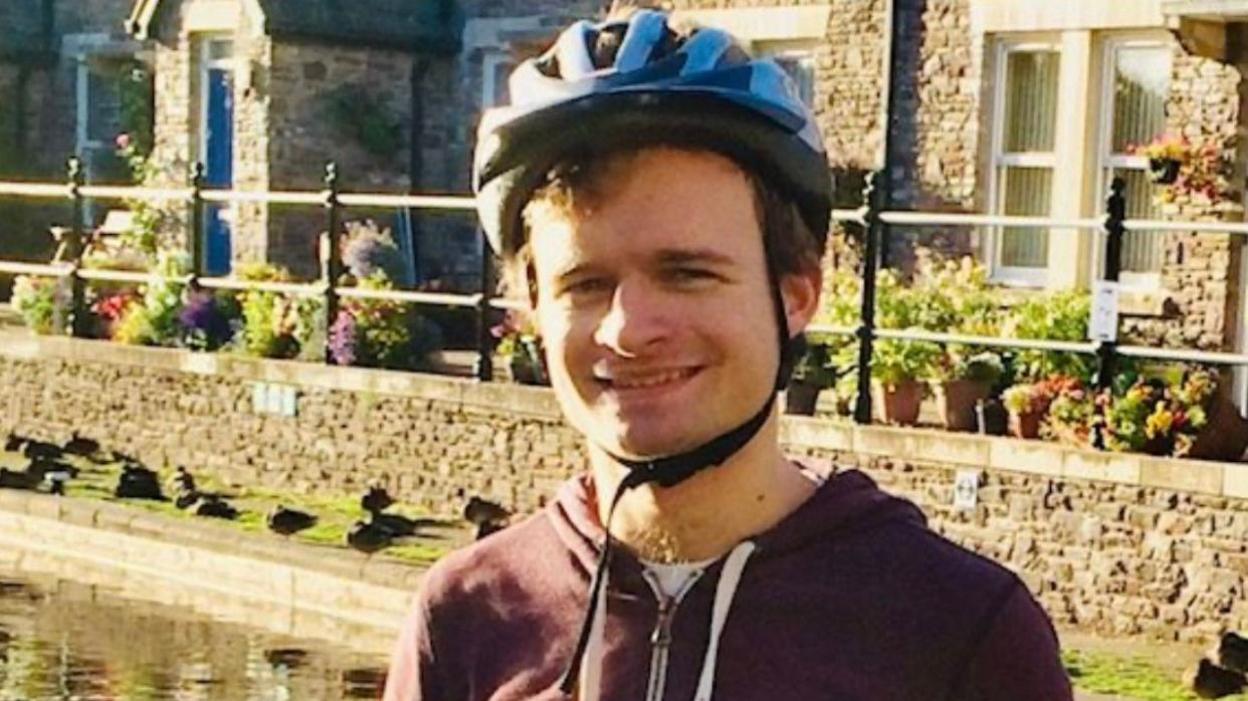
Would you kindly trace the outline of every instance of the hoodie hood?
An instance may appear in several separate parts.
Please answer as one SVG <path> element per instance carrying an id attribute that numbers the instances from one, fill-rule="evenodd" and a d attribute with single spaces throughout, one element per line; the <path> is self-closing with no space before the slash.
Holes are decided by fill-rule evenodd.
<path id="1" fill-rule="evenodd" d="M 881 491 L 872 479 L 857 469 L 829 475 L 813 495 L 796 510 L 770 529 L 751 538 L 758 548 L 755 559 L 779 555 L 802 547 L 813 540 L 825 540 L 896 522 L 906 522 L 921 528 L 926 526 L 925 517 L 914 504 Z M 592 575 L 606 534 L 599 520 L 594 484 L 589 474 L 562 484 L 554 503 L 546 511 L 557 534 L 585 572 L 587 578 Z M 627 552 L 619 551 L 614 558 L 618 561 L 636 561 Z"/>

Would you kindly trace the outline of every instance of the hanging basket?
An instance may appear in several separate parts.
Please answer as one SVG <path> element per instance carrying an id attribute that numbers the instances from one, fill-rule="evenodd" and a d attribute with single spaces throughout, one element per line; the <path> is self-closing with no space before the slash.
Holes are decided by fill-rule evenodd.
<path id="1" fill-rule="evenodd" d="M 1175 183 L 1177 179 L 1181 165 L 1181 161 L 1173 158 L 1149 158 L 1149 175 L 1152 182 L 1161 185 L 1170 185 Z"/>

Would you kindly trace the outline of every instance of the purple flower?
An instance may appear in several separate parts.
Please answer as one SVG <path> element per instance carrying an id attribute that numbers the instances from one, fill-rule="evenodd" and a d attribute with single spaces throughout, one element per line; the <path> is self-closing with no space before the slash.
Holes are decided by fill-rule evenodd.
<path id="1" fill-rule="evenodd" d="M 330 355 L 334 363 L 340 365 L 353 365 L 357 358 L 356 347 L 357 341 L 356 320 L 353 314 L 345 309 L 340 309 L 334 322 L 329 329 L 328 340 Z"/>
<path id="2" fill-rule="evenodd" d="M 207 292 L 197 292 L 191 294 L 179 315 L 179 322 L 183 328 L 188 346 L 202 350 L 215 350 L 228 341 L 232 333 L 228 317 L 212 294 Z"/>
<path id="3" fill-rule="evenodd" d="M 400 280 L 403 275 L 404 268 L 402 255 L 388 231 L 378 231 L 372 223 L 348 225 L 349 232 L 343 245 L 342 260 L 352 275 L 358 279 L 366 278 L 383 271 L 390 280 Z"/>

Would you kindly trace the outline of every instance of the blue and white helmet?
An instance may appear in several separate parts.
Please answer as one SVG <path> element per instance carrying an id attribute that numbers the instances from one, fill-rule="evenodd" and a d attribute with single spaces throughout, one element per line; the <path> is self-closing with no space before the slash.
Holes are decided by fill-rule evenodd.
<path id="1" fill-rule="evenodd" d="M 683 35 L 669 27 L 667 13 L 641 9 L 626 21 L 578 22 L 566 29 L 546 54 L 523 62 L 509 78 L 512 105 L 487 110 L 481 119 L 474 162 L 474 187 L 480 219 L 492 248 L 503 257 L 514 255 L 520 244 L 522 208 L 552 166 L 568 154 L 587 148 L 658 144 L 693 146 L 723 153 L 794 199 L 807 226 L 821 242 L 826 236 L 831 206 L 831 181 L 822 142 L 812 113 L 800 98 L 791 78 L 772 60 L 751 58 L 726 31 L 701 27 Z M 620 43 L 612 64 L 595 65 L 595 46 L 603 33 L 615 34 Z"/>

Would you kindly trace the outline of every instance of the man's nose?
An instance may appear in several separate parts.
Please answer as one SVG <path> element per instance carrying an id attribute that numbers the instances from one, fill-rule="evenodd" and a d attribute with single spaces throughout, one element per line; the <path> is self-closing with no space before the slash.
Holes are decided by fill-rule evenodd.
<path id="1" fill-rule="evenodd" d="M 643 355 L 646 351 L 659 344 L 667 337 L 670 329 L 667 305 L 646 284 L 639 282 L 620 282 L 614 291 L 610 306 L 598 325 L 594 335 L 594 341 L 621 356 L 632 356 Z"/>

